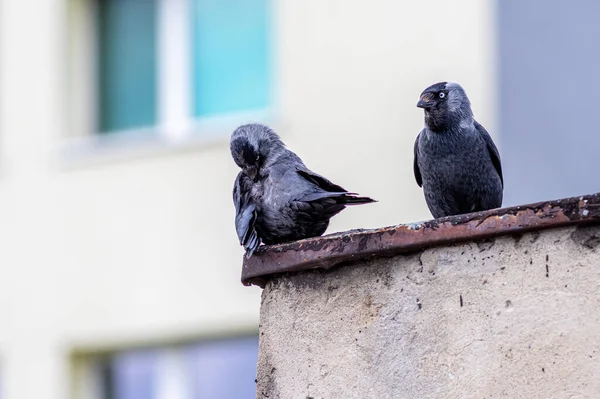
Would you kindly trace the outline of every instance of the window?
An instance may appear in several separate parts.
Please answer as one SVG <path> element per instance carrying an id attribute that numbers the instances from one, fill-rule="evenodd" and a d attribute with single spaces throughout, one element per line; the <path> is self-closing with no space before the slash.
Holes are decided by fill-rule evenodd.
<path id="1" fill-rule="evenodd" d="M 269 102 L 269 88 L 268 11 L 267 0 L 193 0 L 193 38 L 194 116 L 201 116 L 241 110 L 265 108 Z"/>
<path id="2" fill-rule="evenodd" d="M 106 132 L 156 124 L 156 84 L 157 74 L 156 39 L 156 6 L 154 0 L 103 0 L 98 2 L 98 55 L 99 67 L 98 86 L 99 102 L 98 118 L 100 132 Z"/>
<path id="3" fill-rule="evenodd" d="M 193 376 L 190 399 L 202 399 L 215 398 L 232 399 L 255 398 L 256 384 L 255 386 L 258 345 L 258 338 L 248 338 L 240 340 L 201 344 L 191 348 L 188 354 L 191 372 Z"/>
<path id="4" fill-rule="evenodd" d="M 130 352 L 126 352 L 115 355 L 103 364 L 100 369 L 102 373 L 102 397 L 108 399 L 153 399 L 157 397 L 155 396 L 157 377 L 158 354 L 154 351 L 134 351 Z"/>
<path id="5" fill-rule="evenodd" d="M 200 120 L 266 110 L 270 104 L 271 77 L 270 62 L 269 0 L 78 0 L 95 2 L 96 60 L 97 78 L 95 107 L 97 131 L 106 133 L 155 127 L 167 136 L 190 130 Z"/>
<path id="6" fill-rule="evenodd" d="M 234 399 L 254 398 L 258 344 L 258 336 L 210 341 L 179 347 L 124 351 L 95 362 L 93 368 L 96 375 L 95 380 L 100 382 L 95 385 L 97 392 L 85 392 L 84 395 L 98 399 Z"/>

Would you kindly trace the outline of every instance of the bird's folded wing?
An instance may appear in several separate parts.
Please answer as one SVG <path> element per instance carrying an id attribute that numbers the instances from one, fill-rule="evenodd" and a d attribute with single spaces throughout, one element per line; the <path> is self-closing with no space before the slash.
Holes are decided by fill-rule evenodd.
<path id="1" fill-rule="evenodd" d="M 309 202 L 319 200 L 325 198 L 330 198 L 343 196 L 348 195 L 357 195 L 356 193 L 340 192 L 332 192 L 324 191 L 326 192 L 320 191 L 322 192 L 318 192 L 308 193 L 297 199 L 300 201 Z"/>
<path id="2" fill-rule="evenodd" d="M 314 184 L 323 190 L 328 192 L 335 193 L 345 193 L 348 191 L 340 186 L 333 183 L 324 177 L 315 173 L 311 171 L 306 168 L 297 168 L 297 173 L 302 177 L 308 181 Z"/>
<path id="3" fill-rule="evenodd" d="M 484 139 L 486 143 L 493 165 L 497 172 L 499 176 L 503 187 L 503 177 L 501 164 L 499 152 L 492 139 L 490 135 L 482 125 L 475 121 L 475 127 Z"/>
<path id="4" fill-rule="evenodd" d="M 414 145 L 414 158 L 413 165 L 414 175 L 417 183 L 419 187 L 422 187 L 422 178 L 420 170 L 418 164 L 418 147 L 419 141 L 421 134 L 419 134 L 416 139 Z"/>
<path id="5" fill-rule="evenodd" d="M 233 192 L 233 201 L 236 209 L 235 224 L 237 234 L 241 245 L 243 245 L 250 257 L 260 244 L 260 240 L 255 229 L 256 215 L 256 206 L 251 202 L 250 193 L 251 184 L 243 173 L 240 173 L 236 179 Z"/>

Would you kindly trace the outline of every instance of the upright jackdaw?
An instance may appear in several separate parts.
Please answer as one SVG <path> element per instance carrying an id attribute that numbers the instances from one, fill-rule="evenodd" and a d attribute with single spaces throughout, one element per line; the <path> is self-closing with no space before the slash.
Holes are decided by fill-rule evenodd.
<path id="1" fill-rule="evenodd" d="M 233 199 L 236 210 L 235 224 L 240 243 L 245 249 L 249 258 L 262 242 L 269 245 L 293 241 L 322 235 L 328 227 L 329 219 L 344 209 L 346 205 L 370 203 L 376 201 L 367 197 L 359 197 L 308 169 L 296 154 L 287 149 L 276 133 L 268 127 L 260 124 L 249 124 L 238 127 L 233 133 L 230 140 L 230 148 L 234 161 L 242 170 L 236 178 L 233 191 Z"/>
<path id="2" fill-rule="evenodd" d="M 430 211 L 435 218 L 497 208 L 501 206 L 503 194 L 503 179 L 499 153 L 488 132 L 474 119 L 469 99 L 461 86 L 455 83 L 443 82 L 432 85 L 423 91 L 416 106 L 424 109 L 425 119 L 425 127 L 417 137 L 414 147 L 414 175 L 419 186 L 423 188 L 426 201 Z"/>

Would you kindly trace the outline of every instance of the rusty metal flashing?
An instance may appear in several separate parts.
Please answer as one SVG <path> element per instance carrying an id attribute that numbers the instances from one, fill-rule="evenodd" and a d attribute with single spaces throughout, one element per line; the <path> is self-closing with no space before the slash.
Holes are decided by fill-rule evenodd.
<path id="1" fill-rule="evenodd" d="M 494 237 L 562 227 L 585 223 L 600 223 L 600 193 L 595 194 L 532 204 L 436 219 L 423 222 L 367 230 L 359 229 L 273 246 L 261 246 L 252 257 L 243 259 L 242 283 L 246 285 L 257 285 L 263 287 L 272 275 L 280 273 L 293 272 L 319 268 L 327 269 L 343 263 L 347 264 L 380 257 L 388 257 L 418 251 L 430 247 L 484 239 Z"/>

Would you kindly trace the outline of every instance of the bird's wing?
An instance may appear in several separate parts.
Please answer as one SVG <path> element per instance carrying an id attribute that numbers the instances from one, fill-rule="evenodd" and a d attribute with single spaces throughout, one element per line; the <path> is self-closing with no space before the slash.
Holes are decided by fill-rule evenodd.
<path id="1" fill-rule="evenodd" d="M 498 150 L 489 134 L 486 130 L 482 125 L 475 121 L 475 127 L 484 139 L 486 143 L 493 165 L 497 172 L 500 178 L 503 187 L 503 177 L 500 156 Z"/>
<path id="2" fill-rule="evenodd" d="M 414 148 L 414 158 L 413 165 L 414 175 L 417 183 L 419 187 L 422 187 L 422 177 L 418 164 L 418 145 L 421 134 L 420 132 L 415 141 Z"/>
<path id="3" fill-rule="evenodd" d="M 256 216 L 256 208 L 251 199 L 250 192 L 252 182 L 244 173 L 240 172 L 235 180 L 233 192 L 233 200 L 236 210 L 235 222 L 236 230 L 240 243 L 244 247 L 247 252 L 249 258 L 261 243 L 255 228 Z"/>
<path id="4" fill-rule="evenodd" d="M 324 201 L 322 200 L 338 198 L 333 203 L 338 205 L 343 204 L 347 205 L 368 203 L 376 201 L 368 197 L 359 197 L 357 193 L 353 193 L 349 192 L 342 187 L 333 183 L 324 177 L 313 172 L 304 167 L 296 168 L 297 173 L 300 177 L 317 187 L 313 190 L 307 191 L 296 200 L 310 203 L 314 201 L 321 202 L 321 205 L 327 204 L 332 201 Z"/>
<path id="5" fill-rule="evenodd" d="M 340 186 L 333 183 L 324 177 L 317 174 L 304 167 L 297 167 L 297 173 L 302 177 L 308 181 L 314 184 L 324 191 L 332 193 L 345 193 L 348 191 Z"/>

